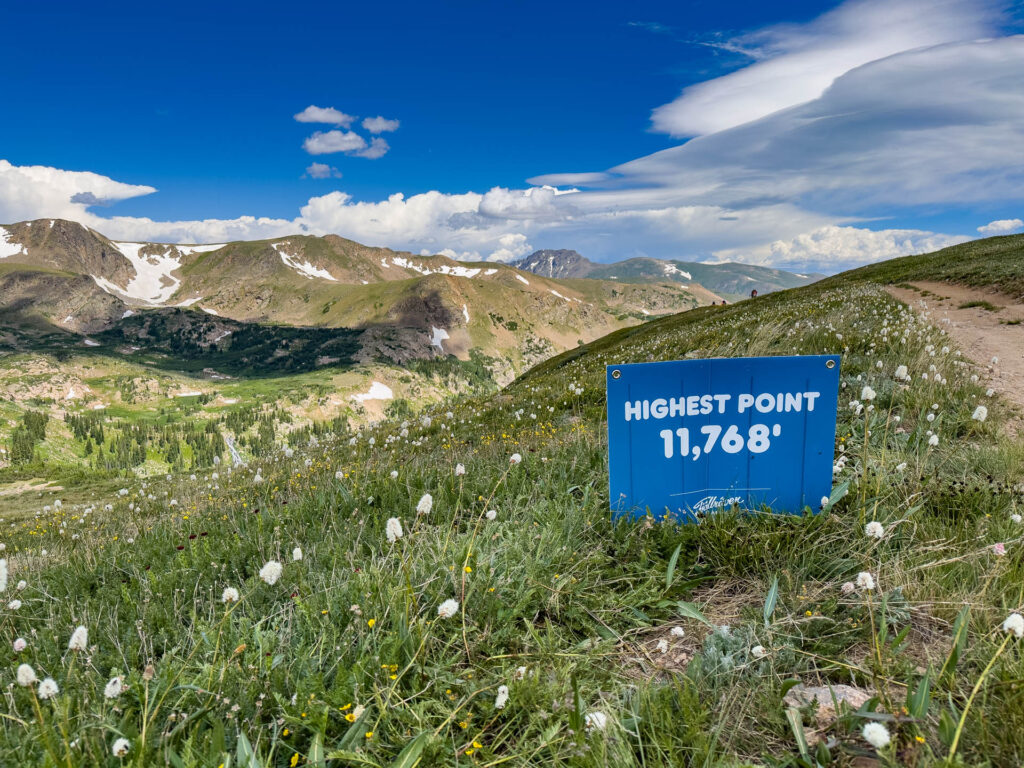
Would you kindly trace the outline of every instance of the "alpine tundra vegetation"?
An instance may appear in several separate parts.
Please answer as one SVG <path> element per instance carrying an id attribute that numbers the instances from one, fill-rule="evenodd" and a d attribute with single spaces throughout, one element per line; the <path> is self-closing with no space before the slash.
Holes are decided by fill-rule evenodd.
<path id="1" fill-rule="evenodd" d="M 0 521 L 0 638 L 7 648 L 0 735 L 0 764 L 66 766 L 465 766 L 1016 765 L 1024 761 L 1024 526 L 1024 452 L 1012 403 L 986 382 L 1000 363 L 974 364 L 927 306 L 903 304 L 886 291 L 888 284 L 942 279 L 1019 294 L 1024 278 L 1019 238 L 1000 238 L 934 257 L 901 259 L 735 305 L 703 307 L 620 331 L 546 361 L 498 392 L 465 395 L 356 428 L 330 420 L 237 464 L 221 444 L 209 469 L 43 488 L 24 496 Z M 842 353 L 833 491 L 816 511 L 792 516 L 724 510 L 682 527 L 654 513 L 637 523 L 611 521 L 607 488 L 604 383 L 605 364 L 705 357 Z"/>

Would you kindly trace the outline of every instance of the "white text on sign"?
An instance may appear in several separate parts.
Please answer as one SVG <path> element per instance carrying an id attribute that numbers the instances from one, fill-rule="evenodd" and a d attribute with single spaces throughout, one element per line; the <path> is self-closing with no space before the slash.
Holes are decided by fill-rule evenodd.
<path id="1" fill-rule="evenodd" d="M 684 417 L 716 413 L 725 415 L 733 398 L 732 394 L 708 394 L 674 398 L 676 397 L 625 401 L 625 421 Z M 742 394 L 737 395 L 735 401 L 736 413 L 742 414 L 751 409 L 761 413 L 813 412 L 816 399 L 820 397 L 820 392 L 813 392 Z"/>

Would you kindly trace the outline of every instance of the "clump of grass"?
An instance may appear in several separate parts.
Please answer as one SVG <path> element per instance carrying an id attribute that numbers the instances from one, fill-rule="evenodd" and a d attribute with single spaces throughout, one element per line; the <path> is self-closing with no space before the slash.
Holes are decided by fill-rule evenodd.
<path id="1" fill-rule="evenodd" d="M 997 312 L 1002 311 L 1003 307 L 995 305 L 986 300 L 972 300 L 959 304 L 958 308 L 962 309 L 973 308 L 980 308 L 992 312 Z"/>

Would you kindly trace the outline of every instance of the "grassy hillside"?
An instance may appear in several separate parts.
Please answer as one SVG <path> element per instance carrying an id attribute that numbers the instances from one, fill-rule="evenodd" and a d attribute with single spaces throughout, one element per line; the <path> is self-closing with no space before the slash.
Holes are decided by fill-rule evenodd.
<path id="1" fill-rule="evenodd" d="M 544 363 L 496 396 L 462 398 L 416 417 L 398 417 L 352 434 L 336 423 L 241 467 L 125 484 L 122 491 L 43 489 L 32 507 L 6 517 L 3 541 L 10 571 L 0 623 L 0 641 L 25 640 L 24 650 L 9 652 L 7 714 L 0 722 L 0 764 L 231 766 L 340 766 L 1017 765 L 1024 759 L 1024 647 L 1000 626 L 1024 602 L 1023 445 L 1004 430 L 1011 411 L 944 335 L 862 273 L 732 306 L 703 308 L 628 329 Z M 609 520 L 605 461 L 604 364 L 657 359 L 843 352 L 834 494 L 822 513 L 782 517 L 725 512 L 684 528 L 656 520 L 616 525 Z M 794 698 L 802 686 L 849 685 L 863 698 L 830 713 Z M 24 662 L 61 691 L 43 700 L 51 685 L 16 685 L 16 667 Z M 876 749 L 863 736 L 867 724 L 883 725 L 891 743 Z M 78 651 L 67 646 L 79 624 L 89 632 Z M 910 381 L 894 377 L 906 365 Z"/>
<path id="2" fill-rule="evenodd" d="M 931 253 L 887 261 L 860 268 L 837 278 L 841 283 L 850 280 L 881 281 L 891 283 L 918 280 L 944 281 L 993 290 L 1018 299 L 1024 299 L 1024 235 L 1009 235 L 972 241 Z"/>

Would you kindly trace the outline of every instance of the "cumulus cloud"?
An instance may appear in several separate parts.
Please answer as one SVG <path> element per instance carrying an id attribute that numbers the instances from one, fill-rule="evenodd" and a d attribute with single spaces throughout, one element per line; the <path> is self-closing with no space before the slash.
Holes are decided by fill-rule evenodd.
<path id="1" fill-rule="evenodd" d="M 721 131 L 818 98 L 837 77 L 859 66 L 898 53 L 927 46 L 975 39 L 993 33 L 998 16 L 996 3 L 977 0 L 852 0 L 805 25 L 775 25 L 724 43 L 729 50 L 744 51 L 759 61 L 736 72 L 688 87 L 675 100 L 652 111 L 653 129 L 676 136 L 699 136 Z"/>
<path id="2" fill-rule="evenodd" d="M 1017 218 L 1011 219 L 995 220 L 977 228 L 978 232 L 985 235 L 995 235 L 1012 233 L 1024 229 L 1024 220 Z"/>
<path id="3" fill-rule="evenodd" d="M 92 172 L 69 171 L 45 166 L 16 166 L 0 158 L 0 221 L 10 222 L 38 217 L 75 218 L 83 213 L 89 205 L 108 204 L 154 193 L 156 188 L 145 185 L 126 184 Z"/>
<path id="4" fill-rule="evenodd" d="M 357 156 L 369 159 L 378 159 L 388 152 L 390 148 L 388 142 L 382 138 L 376 137 L 371 140 L 369 146 L 351 153 Z"/>
<path id="5" fill-rule="evenodd" d="M 303 148 L 310 154 L 317 155 L 343 152 L 352 153 L 365 149 L 367 144 L 362 137 L 350 131 L 331 130 L 325 132 L 317 131 L 303 142 Z"/>
<path id="6" fill-rule="evenodd" d="M 385 132 L 395 132 L 399 127 L 400 121 L 396 119 L 386 119 L 380 115 L 376 117 L 369 117 L 364 119 L 361 124 L 363 128 L 372 134 L 379 134 Z"/>
<path id="7" fill-rule="evenodd" d="M 356 118 L 332 107 L 323 108 L 311 105 L 295 115 L 294 119 L 299 122 L 328 124 L 348 128 Z"/>
<path id="8" fill-rule="evenodd" d="M 947 235 L 919 230 L 874 230 L 845 226 L 826 226 L 788 240 L 779 240 L 756 248 L 722 250 L 713 254 L 719 262 L 736 261 L 810 272 L 832 272 L 905 255 L 930 252 L 966 241 L 968 237 Z"/>
<path id="9" fill-rule="evenodd" d="M 335 178 L 341 178 L 342 174 L 338 169 L 324 163 L 314 162 L 306 168 L 305 175 L 310 178 L 318 179 Z"/>

